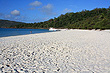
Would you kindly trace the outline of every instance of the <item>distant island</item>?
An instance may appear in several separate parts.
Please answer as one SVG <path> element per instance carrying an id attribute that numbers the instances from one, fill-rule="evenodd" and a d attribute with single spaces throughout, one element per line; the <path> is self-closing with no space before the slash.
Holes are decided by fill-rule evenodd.
<path id="1" fill-rule="evenodd" d="M 25 23 L 21 22 L 18 22 L 14 21 L 4 20 L 0 19 L 0 28 L 11 28 L 12 26 L 12 28 L 16 26 L 16 25 L 23 24 Z"/>
<path id="2" fill-rule="evenodd" d="M 110 7 L 108 8 L 96 8 L 90 11 L 88 10 L 83 10 L 80 12 L 72 13 L 74 12 L 68 13 L 64 14 L 66 15 L 61 14 L 59 17 L 52 19 L 51 19 L 47 21 L 36 23 L 28 23 L 14 22 L 10 21 L 0 20 L 0 27 L 4 27 L 15 28 L 31 28 L 38 29 L 40 28 L 47 29 L 51 27 L 57 28 L 61 28 L 76 29 L 103 29 L 101 30 L 106 29 L 110 29 Z"/>

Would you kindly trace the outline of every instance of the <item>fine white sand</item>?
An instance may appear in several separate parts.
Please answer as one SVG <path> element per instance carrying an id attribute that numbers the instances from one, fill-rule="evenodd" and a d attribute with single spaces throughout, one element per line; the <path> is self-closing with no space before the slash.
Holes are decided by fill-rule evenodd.
<path id="1" fill-rule="evenodd" d="M 51 32 L 47 33 L 35 34 L 26 35 L 16 36 L 6 37 L 0 38 L 0 72 L 3 73 L 7 72 L 10 73 L 16 72 L 17 73 L 59 73 L 110 73 L 110 32 L 109 30 L 105 31 L 86 30 L 85 30 L 66 30 L 68 31 Z"/>

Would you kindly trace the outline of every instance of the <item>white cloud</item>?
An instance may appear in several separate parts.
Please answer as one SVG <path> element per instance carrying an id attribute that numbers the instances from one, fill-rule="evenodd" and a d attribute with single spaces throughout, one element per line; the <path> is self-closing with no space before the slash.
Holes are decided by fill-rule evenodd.
<path id="1" fill-rule="evenodd" d="M 63 13 L 71 12 L 72 10 L 67 8 L 63 10 Z"/>
<path id="2" fill-rule="evenodd" d="M 42 18 L 35 18 L 28 21 L 35 22 L 41 22 L 49 20 L 49 17 L 46 17 Z"/>
<path id="3" fill-rule="evenodd" d="M 11 18 L 11 15 L 5 15 L 4 17 L 7 19 Z"/>
<path id="4" fill-rule="evenodd" d="M 16 17 L 13 19 L 17 20 L 20 18 Z"/>
<path id="5" fill-rule="evenodd" d="M 36 7 L 41 5 L 42 3 L 38 1 L 37 1 L 30 3 L 31 6 L 35 6 Z"/>
<path id="6" fill-rule="evenodd" d="M 11 10 L 11 14 L 15 16 L 20 16 L 20 11 L 16 10 L 12 11 Z"/>
<path id="7" fill-rule="evenodd" d="M 50 10 L 54 7 L 51 5 L 51 4 L 48 4 L 42 8 Z"/>
<path id="8" fill-rule="evenodd" d="M 53 6 L 51 4 L 47 4 L 47 5 L 42 7 L 41 9 L 40 7 L 40 11 L 47 15 L 55 15 L 57 13 L 53 13 Z"/>
<path id="9" fill-rule="evenodd" d="M 44 20 L 42 21 L 49 20 L 49 17 L 45 17 L 41 19 Z"/>
<path id="10" fill-rule="evenodd" d="M 26 16 L 15 16 L 10 14 L 6 14 L 0 13 L 0 18 L 2 19 L 14 21 L 25 22 L 29 22 L 30 18 Z"/>

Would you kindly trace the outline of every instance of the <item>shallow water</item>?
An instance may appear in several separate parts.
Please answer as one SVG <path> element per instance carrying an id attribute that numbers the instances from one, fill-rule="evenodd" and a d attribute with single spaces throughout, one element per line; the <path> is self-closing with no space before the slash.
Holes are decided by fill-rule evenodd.
<path id="1" fill-rule="evenodd" d="M 21 29 L 7 28 L 0 28 L 0 37 L 14 36 L 19 35 L 32 34 L 38 33 L 42 33 L 49 32 L 49 30 L 47 29 Z"/>

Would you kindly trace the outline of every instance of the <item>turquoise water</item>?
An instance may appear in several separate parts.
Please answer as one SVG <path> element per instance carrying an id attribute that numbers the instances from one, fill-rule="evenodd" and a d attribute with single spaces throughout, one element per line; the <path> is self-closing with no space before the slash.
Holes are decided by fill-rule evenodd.
<path id="1" fill-rule="evenodd" d="M 6 28 L 0 28 L 0 37 L 14 36 L 20 35 L 33 34 L 38 33 L 42 33 L 49 32 L 49 30 L 47 29 L 20 29 Z"/>

